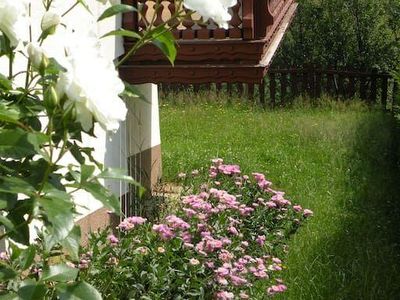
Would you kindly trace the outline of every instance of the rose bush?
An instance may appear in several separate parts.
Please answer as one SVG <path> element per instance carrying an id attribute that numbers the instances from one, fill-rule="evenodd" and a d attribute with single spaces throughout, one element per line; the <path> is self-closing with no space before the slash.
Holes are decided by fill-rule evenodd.
<path id="1" fill-rule="evenodd" d="M 212 164 L 207 175 L 208 179 L 198 186 L 193 184 L 193 175 L 185 179 L 185 184 L 192 193 L 181 197 L 179 208 L 160 222 L 153 224 L 140 217 L 130 217 L 122 221 L 114 231 L 106 231 L 93 235 L 87 247 L 82 250 L 80 260 L 75 262 L 75 268 L 79 269 L 79 277 L 92 284 L 108 299 L 262 299 L 283 292 L 287 289 L 281 278 L 281 272 L 285 267 L 282 259 L 286 256 L 288 239 L 313 212 L 286 200 L 284 192 L 274 190 L 271 184 L 263 174 L 255 173 L 250 176 L 242 175 L 238 165 L 225 165 L 221 159 L 216 159 Z M 194 172 L 196 182 L 201 177 Z"/>

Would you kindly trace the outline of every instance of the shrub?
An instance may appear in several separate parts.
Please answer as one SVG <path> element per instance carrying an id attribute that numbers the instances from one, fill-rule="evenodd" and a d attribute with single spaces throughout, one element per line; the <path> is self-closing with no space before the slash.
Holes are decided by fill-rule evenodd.
<path id="1" fill-rule="evenodd" d="M 261 173 L 253 173 L 252 178 L 242 174 L 238 165 L 224 165 L 222 159 L 215 159 L 209 170 L 208 179 L 199 186 L 193 182 L 200 182 L 201 175 L 194 171 L 189 177 L 182 173 L 180 177 L 189 193 L 183 196 L 175 212 L 164 219 L 162 223 L 153 224 L 140 217 L 129 217 L 122 221 L 113 233 L 105 231 L 92 236 L 87 247 L 83 250 L 80 261 L 77 265 L 82 279 L 92 284 L 108 299 L 238 299 L 260 299 L 286 291 L 286 287 L 280 278 L 281 271 L 285 268 L 281 259 L 285 257 L 288 239 L 313 212 L 286 200 L 284 192 L 274 190 L 271 183 Z"/>

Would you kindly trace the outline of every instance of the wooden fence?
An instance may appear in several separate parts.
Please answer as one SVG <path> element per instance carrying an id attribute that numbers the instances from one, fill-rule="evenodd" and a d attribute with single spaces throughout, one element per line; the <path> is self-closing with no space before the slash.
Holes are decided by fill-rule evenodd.
<path id="1" fill-rule="evenodd" d="M 328 95 L 342 100 L 357 98 L 372 104 L 380 104 L 386 108 L 391 109 L 396 101 L 398 94 L 398 86 L 391 75 L 385 73 L 332 70 L 314 69 L 296 69 L 270 69 L 262 84 L 247 84 L 239 83 L 217 84 L 212 83 L 199 85 L 166 84 L 162 84 L 161 88 L 164 93 L 181 90 L 189 89 L 195 92 L 212 90 L 250 99 L 258 99 L 261 104 L 267 106 L 284 106 L 297 97 L 301 96 L 305 96 L 313 98 L 319 98 L 323 95 Z"/>

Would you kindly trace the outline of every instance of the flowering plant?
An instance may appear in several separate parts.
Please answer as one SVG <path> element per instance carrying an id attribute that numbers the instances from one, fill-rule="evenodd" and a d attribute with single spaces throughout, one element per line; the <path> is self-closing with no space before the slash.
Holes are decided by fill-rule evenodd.
<path id="1" fill-rule="evenodd" d="M 113 233 L 107 231 L 93 235 L 87 247 L 82 250 L 80 260 L 76 266 L 80 271 L 81 278 L 97 287 L 104 297 L 112 299 L 263 299 L 283 292 L 287 289 L 279 275 L 285 267 L 282 260 L 288 250 L 286 243 L 304 221 L 312 215 L 312 211 L 303 208 L 286 199 L 284 192 L 274 190 L 263 174 L 255 173 L 250 176 L 242 175 L 239 165 L 225 165 L 221 159 L 216 159 L 209 170 L 208 179 L 198 187 L 191 185 L 194 177 L 202 177 L 195 171 L 191 178 L 186 178 L 186 183 L 190 185 L 192 193 L 181 197 L 179 208 L 160 222 L 152 224 L 147 220 L 139 217 L 130 217 L 122 221 Z"/>
<path id="2" fill-rule="evenodd" d="M 0 224 L 4 230 L 0 234 L 0 241 L 7 239 L 10 248 L 0 256 L 0 294 L 12 298 L 32 299 L 57 298 L 101 299 L 100 293 L 80 277 L 79 270 L 70 261 L 77 261 L 80 241 L 80 229 L 73 223 L 78 214 L 74 196 L 79 191 L 86 191 L 111 211 L 118 214 L 120 210 L 119 199 L 103 186 L 101 179 L 123 180 L 133 184 L 138 184 L 123 171 L 105 168 L 95 157 L 94 150 L 83 143 L 85 136 L 95 137 L 95 126 L 111 132 L 118 130 L 120 122 L 124 120 L 127 110 L 123 99 L 123 95 L 132 95 L 133 87 L 122 82 L 115 69 L 144 44 L 152 42 L 160 48 L 173 63 L 176 55 L 174 40 L 167 23 L 156 25 L 153 20 L 141 33 L 118 28 L 102 36 L 127 36 L 135 39 L 136 43 L 116 64 L 101 51 L 100 38 L 97 34 L 97 23 L 118 14 L 140 10 L 136 7 L 120 4 L 111 5 L 116 1 L 98 0 L 106 5 L 98 17 L 94 14 L 85 0 L 76 0 L 72 6 L 63 10 L 62 1 L 52 0 L 35 1 L 23 0 L 0 0 L 0 58 L 8 63 L 8 74 L 0 74 Z M 182 5 L 195 9 L 199 7 L 199 2 L 189 1 L 177 1 L 178 11 L 170 18 L 183 18 L 187 12 Z M 78 26 L 69 17 L 78 8 L 84 7 L 86 26 Z M 228 5 L 223 5 L 224 11 L 215 12 L 214 8 L 202 10 L 206 17 L 215 17 L 217 22 L 227 22 L 227 14 L 218 19 L 219 14 L 226 11 Z M 32 243 L 31 230 L 34 224 L 38 226 L 36 243 Z M 31 15 L 41 10 L 42 14 L 37 23 Z M 22 64 L 26 67 L 17 69 L 16 65 Z"/>

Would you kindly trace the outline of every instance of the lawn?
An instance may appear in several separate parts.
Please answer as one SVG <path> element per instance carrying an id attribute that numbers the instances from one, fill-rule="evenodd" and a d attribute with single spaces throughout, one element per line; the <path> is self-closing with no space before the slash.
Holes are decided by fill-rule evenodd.
<path id="1" fill-rule="evenodd" d="M 240 164 L 245 172 L 265 172 L 276 186 L 287 192 L 289 198 L 314 211 L 315 217 L 290 241 L 290 252 L 285 263 L 287 267 L 284 277 L 290 289 L 281 299 L 400 299 L 400 174 L 397 162 L 399 137 L 394 119 L 388 114 L 377 109 L 367 108 L 359 103 L 347 105 L 327 101 L 321 106 L 300 105 L 290 108 L 265 111 L 248 103 L 243 105 L 204 101 L 184 105 L 178 101 L 163 101 L 161 108 L 161 121 L 164 181 L 175 182 L 178 172 L 208 167 L 210 158 L 221 157 L 227 162 Z M 192 94 L 178 96 L 192 100 Z"/>

